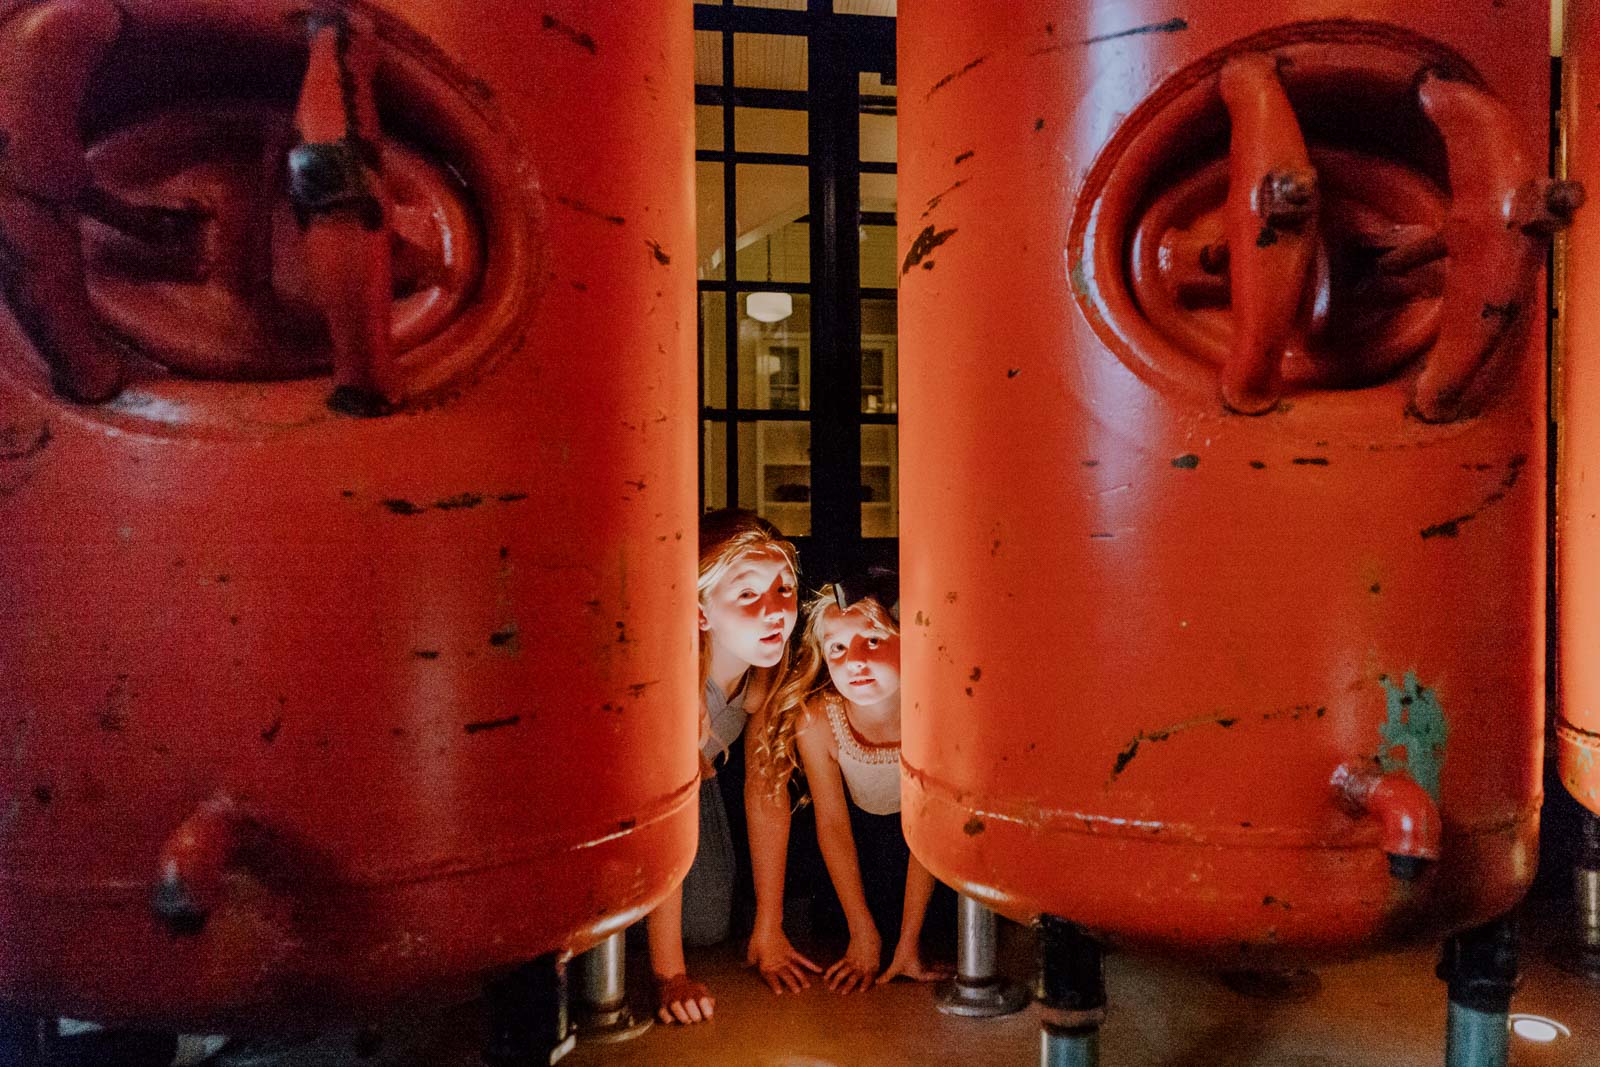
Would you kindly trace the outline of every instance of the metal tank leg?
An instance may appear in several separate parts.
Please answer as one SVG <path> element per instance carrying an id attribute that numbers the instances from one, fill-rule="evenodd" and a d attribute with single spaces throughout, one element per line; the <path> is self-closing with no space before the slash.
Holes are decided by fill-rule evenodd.
<path id="1" fill-rule="evenodd" d="M 594 948 L 576 957 L 572 965 L 575 1000 L 574 1012 L 577 1035 L 581 1041 L 612 1043 L 629 1040 L 645 1033 L 653 1023 L 652 1018 L 637 1018 L 626 1003 L 625 988 L 626 953 L 625 931 L 619 931 Z"/>
<path id="2" fill-rule="evenodd" d="M 1103 970 L 1103 955 L 1099 945 L 1085 932 L 1070 921 L 1046 914 L 1037 921 L 1039 974 L 1035 994 L 1041 1008 L 1040 1067 L 1099 1067 L 1099 1031 L 1105 1017 L 1106 999 Z"/>
<path id="3" fill-rule="evenodd" d="M 1447 941 L 1436 974 L 1448 983 L 1449 995 L 1445 1067 L 1506 1067 L 1509 1053 L 1509 1008 L 1517 976 L 1517 932 L 1515 918 L 1506 916 L 1482 926 L 1463 931 Z"/>
<path id="4" fill-rule="evenodd" d="M 1581 817 L 1579 847 L 1574 869 L 1574 908 L 1575 928 L 1557 960 L 1563 969 L 1593 980 L 1600 980 L 1600 818 L 1585 811 Z"/>
<path id="5" fill-rule="evenodd" d="M 488 1067 L 551 1067 L 575 1047 L 575 1036 L 569 1032 L 565 953 L 549 953 L 487 983 L 485 995 L 488 1033 L 483 1058 Z"/>
<path id="6" fill-rule="evenodd" d="M 1028 1003 L 1028 991 L 1018 984 L 1005 981 L 999 973 L 997 964 L 998 922 L 994 913 L 965 894 L 959 896 L 957 973 L 955 977 L 938 984 L 935 989 L 936 1006 L 941 1013 L 967 1017 L 995 1017 L 1018 1012 Z"/>

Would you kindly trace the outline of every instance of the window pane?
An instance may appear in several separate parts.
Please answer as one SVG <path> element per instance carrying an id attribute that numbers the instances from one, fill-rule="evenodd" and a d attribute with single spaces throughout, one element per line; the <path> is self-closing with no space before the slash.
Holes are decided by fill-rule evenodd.
<path id="1" fill-rule="evenodd" d="M 724 81 L 722 66 L 722 34 L 717 31 L 697 31 L 695 33 L 695 83 L 722 87 Z"/>
<path id="2" fill-rule="evenodd" d="M 861 311 L 862 411 L 872 413 L 897 412 L 897 372 L 896 301 L 892 299 L 862 300 Z"/>
<path id="3" fill-rule="evenodd" d="M 898 492 L 897 427 L 892 425 L 866 425 L 861 428 L 861 514 L 861 533 L 863 537 L 898 537 Z"/>
<path id="4" fill-rule="evenodd" d="M 858 91 L 861 96 L 870 98 L 877 97 L 897 97 L 897 84 L 885 84 L 882 73 L 874 71 L 861 71 L 858 76 Z"/>
<path id="5" fill-rule="evenodd" d="M 809 238 L 802 227 L 792 232 L 783 232 L 808 212 L 809 168 L 802 166 L 751 164 L 736 167 L 739 270 L 737 275 L 741 280 L 767 280 L 767 238 L 772 240 L 772 280 L 805 281 L 809 279 Z"/>
<path id="6" fill-rule="evenodd" d="M 807 87 L 808 39 L 799 35 L 755 34 L 734 34 L 733 80 L 734 86 L 804 91 Z"/>
<path id="7" fill-rule="evenodd" d="M 721 150 L 723 146 L 723 108 L 719 106 L 695 105 L 696 150 Z"/>
<path id="8" fill-rule="evenodd" d="M 874 113 L 863 111 L 860 117 L 860 160 L 875 162 L 896 162 L 896 129 L 897 119 L 894 113 Z"/>
<path id="9" fill-rule="evenodd" d="M 806 11 L 808 0 L 734 0 L 736 6 L 769 8 Z"/>
<path id="10" fill-rule="evenodd" d="M 833 7 L 834 12 L 840 14 L 872 15 L 877 16 L 895 16 L 897 12 L 897 0 L 834 0 Z"/>
<path id="11" fill-rule="evenodd" d="M 726 295 L 720 292 L 702 292 L 700 296 L 699 328 L 702 357 L 703 391 L 703 405 L 712 408 L 726 407 L 726 324 L 725 319 Z"/>
<path id="12" fill-rule="evenodd" d="M 897 237 L 895 227 L 886 225 L 862 225 L 859 230 L 860 242 L 860 283 L 863 288 L 896 288 L 899 276 L 899 266 L 897 258 Z"/>
<path id="13" fill-rule="evenodd" d="M 739 296 L 741 311 L 739 330 L 739 403 L 741 407 L 771 410 L 807 410 L 810 406 L 810 357 L 809 298 L 806 294 L 746 293 Z M 749 315 L 751 298 L 773 304 L 780 312 L 785 299 L 793 309 L 784 318 L 769 323 Z"/>
<path id="14" fill-rule="evenodd" d="M 696 162 L 697 231 L 697 276 L 702 279 L 719 279 L 724 277 L 724 205 L 723 184 L 724 164 L 712 162 Z"/>
<path id="15" fill-rule="evenodd" d="M 809 150 L 808 137 L 808 116 L 806 112 L 793 109 L 735 108 L 735 147 L 737 151 L 807 154 Z"/>
<path id="16" fill-rule="evenodd" d="M 739 424 L 740 480 L 740 502 L 753 508 L 789 536 L 809 536 L 811 523 L 810 489 L 811 485 L 810 426 L 804 422 L 762 422 Z"/>
<path id="17" fill-rule="evenodd" d="M 751 235 L 743 239 L 738 255 L 738 279 L 742 281 L 809 282 L 810 229 L 808 224 L 791 222 L 769 230 L 762 236 Z"/>
<path id="18" fill-rule="evenodd" d="M 703 424 L 704 453 L 703 457 L 704 490 L 703 509 L 709 511 L 728 506 L 726 487 L 726 463 L 727 427 L 725 423 L 706 420 Z"/>
<path id="19" fill-rule="evenodd" d="M 893 213 L 896 209 L 896 175 L 891 173 L 865 173 L 860 176 L 860 192 L 861 210 L 865 212 L 884 212 Z"/>

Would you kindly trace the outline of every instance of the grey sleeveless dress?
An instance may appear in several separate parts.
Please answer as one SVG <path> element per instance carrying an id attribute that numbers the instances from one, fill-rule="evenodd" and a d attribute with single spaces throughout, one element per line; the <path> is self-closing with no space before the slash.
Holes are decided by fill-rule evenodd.
<path id="1" fill-rule="evenodd" d="M 725 803 L 717 780 L 708 777 L 701 781 L 699 796 L 699 843 L 695 857 L 683 883 L 682 927 L 685 946 L 706 946 L 726 939 L 730 930 L 735 873 L 735 852 Z M 707 681 L 705 695 L 710 721 L 710 735 L 701 746 L 701 754 L 713 763 L 739 740 L 747 723 L 743 688 L 729 701 L 715 683 Z"/>

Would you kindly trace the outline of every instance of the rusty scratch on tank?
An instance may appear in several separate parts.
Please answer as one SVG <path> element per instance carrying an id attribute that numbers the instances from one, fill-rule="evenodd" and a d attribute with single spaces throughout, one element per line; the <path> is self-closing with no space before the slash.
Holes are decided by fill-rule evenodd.
<path id="1" fill-rule="evenodd" d="M 518 714 L 514 714 L 500 718 L 471 722 L 464 724 L 464 733 L 471 735 L 493 730 L 516 726 L 522 721 L 522 716 Z"/>
<path id="2" fill-rule="evenodd" d="M 379 506 L 393 514 L 406 517 L 419 515 L 431 511 L 441 511 L 445 512 L 470 510 L 491 502 L 506 504 L 521 502 L 528 499 L 529 494 L 522 492 L 508 492 L 493 494 L 471 491 L 463 491 L 439 499 L 430 504 L 420 504 L 404 498 L 383 498 L 378 501 Z"/>
<path id="3" fill-rule="evenodd" d="M 958 179 L 948 187 L 928 200 L 925 208 L 920 217 L 927 218 L 938 206 L 943 198 L 966 184 L 967 179 Z"/>
<path id="4" fill-rule="evenodd" d="M 1147 24 L 1120 31 L 1115 31 L 1072 41 L 1053 44 L 1031 51 L 1029 56 L 1036 56 L 1061 51 L 1070 47 L 1084 47 L 1130 37 L 1158 33 L 1169 33 L 1185 31 L 1190 27 L 1183 17 L 1175 17 L 1165 21 Z"/>
<path id="5" fill-rule="evenodd" d="M 1110 775 L 1105 785 L 1108 789 L 1128 767 L 1144 746 L 1164 742 L 1176 735 L 1198 728 L 1212 726 L 1228 729 L 1245 722 L 1262 724 L 1282 720 L 1297 721 L 1307 717 L 1318 719 L 1325 717 L 1328 708 L 1309 704 L 1298 704 L 1288 707 L 1263 713 L 1258 718 L 1231 712 L 1193 718 L 1151 731 L 1140 731 L 1115 757 Z"/>
<path id="6" fill-rule="evenodd" d="M 1507 462 L 1507 471 L 1494 490 L 1469 512 L 1424 528 L 1420 532 L 1421 539 L 1427 540 L 1437 537 L 1457 537 L 1462 526 L 1480 516 L 1482 512 L 1505 498 L 1517 483 L 1528 458 L 1526 454 L 1515 454 Z"/>
<path id="7" fill-rule="evenodd" d="M 929 100 L 936 93 L 958 78 L 968 73 L 983 63 L 990 57 L 987 53 L 972 60 L 959 69 L 948 74 L 937 81 L 925 95 L 924 99 Z"/>
<path id="8" fill-rule="evenodd" d="M 657 263 L 664 266 L 670 264 L 671 260 L 670 256 L 659 242 L 653 239 L 647 239 L 645 243 L 649 248 L 654 259 Z"/>
<path id="9" fill-rule="evenodd" d="M 583 49 L 592 55 L 597 54 L 598 50 L 597 43 L 591 35 L 563 22 L 550 14 L 546 14 L 542 17 L 541 24 L 543 29 L 557 33 Z"/>
<path id="10" fill-rule="evenodd" d="M 575 211 L 618 226 L 625 225 L 626 220 L 622 215 L 606 212 L 587 203 L 581 199 L 559 195 L 555 198 L 558 203 Z"/>
<path id="11" fill-rule="evenodd" d="M 911 248 L 908 252 L 902 267 L 902 276 L 923 262 L 927 256 L 957 233 L 955 228 L 939 231 L 931 224 L 921 231 L 914 240 Z"/>

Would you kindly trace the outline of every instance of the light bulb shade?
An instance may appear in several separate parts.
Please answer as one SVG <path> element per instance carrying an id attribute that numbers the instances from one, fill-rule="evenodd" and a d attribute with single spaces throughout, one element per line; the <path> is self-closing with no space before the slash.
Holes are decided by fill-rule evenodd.
<path id="1" fill-rule="evenodd" d="M 793 311 L 792 294 L 780 292 L 759 291 L 748 293 L 746 300 L 746 313 L 748 317 L 757 321 L 769 323 L 780 321 L 790 316 Z"/>

